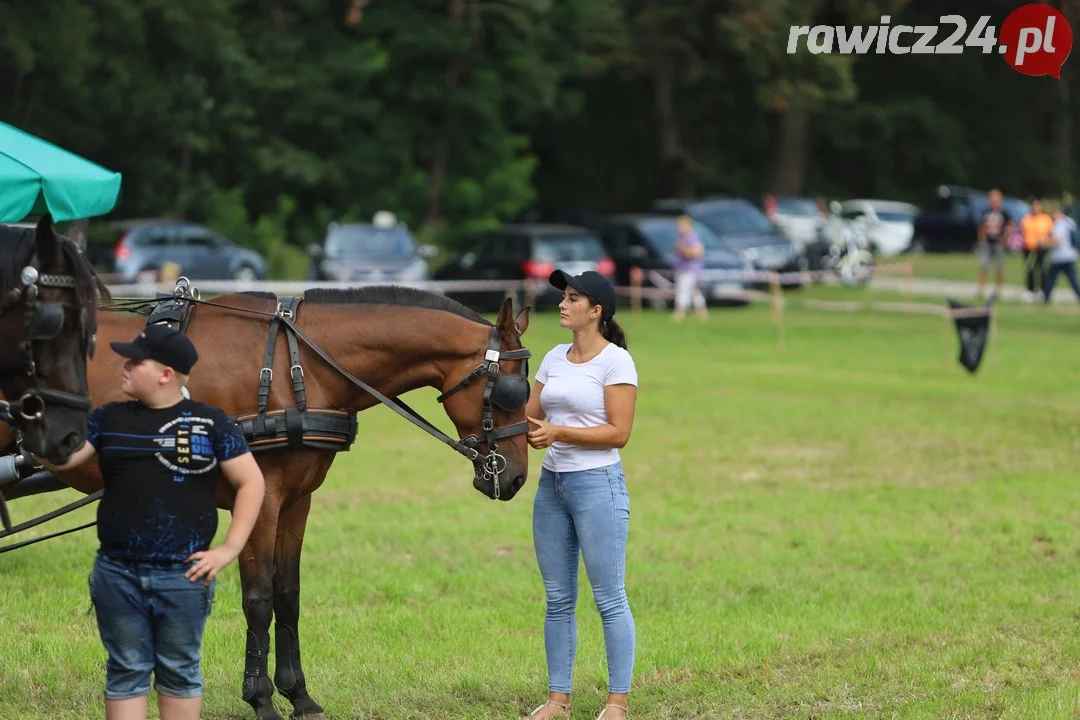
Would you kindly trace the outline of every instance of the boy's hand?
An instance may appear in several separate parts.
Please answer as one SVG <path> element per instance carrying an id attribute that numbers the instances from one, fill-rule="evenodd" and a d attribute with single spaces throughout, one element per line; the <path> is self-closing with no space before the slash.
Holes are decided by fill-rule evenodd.
<path id="1" fill-rule="evenodd" d="M 235 560 L 239 553 L 233 550 L 226 545 L 219 545 L 208 550 L 193 553 L 185 562 L 195 561 L 194 565 L 186 571 L 185 577 L 194 582 L 205 575 L 204 585 L 208 586 L 219 571 Z"/>

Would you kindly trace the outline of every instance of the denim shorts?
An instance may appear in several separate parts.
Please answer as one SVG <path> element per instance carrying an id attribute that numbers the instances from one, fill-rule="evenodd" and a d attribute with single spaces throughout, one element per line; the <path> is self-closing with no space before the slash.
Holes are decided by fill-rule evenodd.
<path id="1" fill-rule="evenodd" d="M 89 579 L 91 600 L 95 608 L 100 637 L 107 652 L 105 699 L 122 700 L 148 695 L 153 673 L 158 694 L 179 698 L 201 697 L 204 691 L 200 668 L 200 651 L 203 631 L 212 605 L 216 580 L 207 587 L 202 579 L 193 583 L 183 575 L 192 563 L 153 564 L 111 559 L 98 552 Z"/>

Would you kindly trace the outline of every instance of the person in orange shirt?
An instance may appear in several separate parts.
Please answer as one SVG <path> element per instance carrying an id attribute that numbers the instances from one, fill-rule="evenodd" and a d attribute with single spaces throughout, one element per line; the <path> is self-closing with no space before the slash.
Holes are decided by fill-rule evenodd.
<path id="1" fill-rule="evenodd" d="M 1021 220 L 1020 226 L 1023 237 L 1023 254 L 1026 271 L 1026 291 L 1023 300 L 1030 302 L 1043 296 L 1044 272 L 1044 264 L 1054 223 L 1053 218 L 1044 209 L 1041 201 L 1034 198 L 1031 202 L 1031 212 Z"/>

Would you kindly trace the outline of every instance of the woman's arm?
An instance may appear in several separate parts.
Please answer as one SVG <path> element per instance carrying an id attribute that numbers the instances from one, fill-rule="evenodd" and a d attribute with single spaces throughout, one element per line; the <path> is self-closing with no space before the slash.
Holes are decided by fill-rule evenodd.
<path id="1" fill-rule="evenodd" d="M 544 448 L 557 441 L 582 447 L 597 449 L 620 449 L 626 445 L 631 434 L 635 411 L 637 387 L 627 384 L 605 385 L 604 394 L 608 423 L 598 426 L 586 428 L 574 428 L 546 423 L 530 414 L 529 419 L 534 427 L 528 434 L 529 444 L 535 448 Z"/>

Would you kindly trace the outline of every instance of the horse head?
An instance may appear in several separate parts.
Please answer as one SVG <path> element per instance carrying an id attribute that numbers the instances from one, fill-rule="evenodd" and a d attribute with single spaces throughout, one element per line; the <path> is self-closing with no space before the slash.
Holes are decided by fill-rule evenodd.
<path id="1" fill-rule="evenodd" d="M 526 307 L 514 318 L 511 299 L 507 298 L 502 305 L 487 348 L 483 349 L 482 359 L 472 372 L 461 379 L 449 378 L 450 386 L 444 389 L 438 399 L 455 425 L 463 443 L 475 449 L 473 487 L 491 499 L 511 500 L 524 485 L 528 471 L 526 404 L 529 398 L 528 363 L 529 351 L 521 345 L 521 337 L 528 329 L 530 308 Z"/>
<path id="2" fill-rule="evenodd" d="M 20 431 L 22 446 L 56 464 L 62 464 L 85 440 L 87 414 L 91 408 L 86 375 L 88 358 L 94 354 L 96 327 L 95 305 L 98 293 L 107 298 L 108 292 L 75 244 L 55 232 L 49 214 L 44 215 L 34 229 L 0 227 L 0 238 L 3 242 L 0 258 L 0 337 L 0 389 L 5 399 L 0 402 L 0 415 Z"/>

